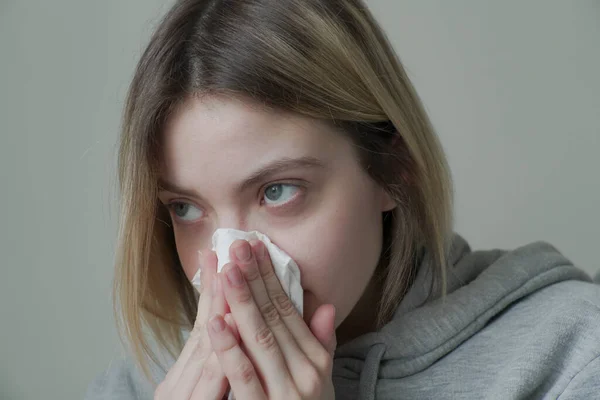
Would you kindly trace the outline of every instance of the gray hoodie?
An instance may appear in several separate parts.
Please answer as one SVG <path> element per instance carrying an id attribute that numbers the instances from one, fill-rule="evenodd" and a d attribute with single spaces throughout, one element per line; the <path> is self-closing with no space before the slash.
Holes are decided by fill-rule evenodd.
<path id="1" fill-rule="evenodd" d="M 539 242 L 508 252 L 499 250 L 471 252 L 467 243 L 458 235 L 454 238 L 449 260 L 447 297 L 425 301 L 429 294 L 432 267 L 426 256 L 419 267 L 415 282 L 399 306 L 392 321 L 377 332 L 366 334 L 336 349 L 333 376 L 337 399 L 594 399 L 600 399 L 600 288 L 549 244 Z M 124 360 L 116 363 L 92 383 L 86 396 L 88 400 L 110 399 L 117 400 L 152 399 L 152 390 L 129 361 Z M 156 372 L 159 379 L 164 372 Z"/>

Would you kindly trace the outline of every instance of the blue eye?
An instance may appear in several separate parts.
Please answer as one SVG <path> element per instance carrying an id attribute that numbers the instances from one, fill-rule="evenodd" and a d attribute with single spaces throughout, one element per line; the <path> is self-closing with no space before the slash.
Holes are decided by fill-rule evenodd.
<path id="1" fill-rule="evenodd" d="M 294 198 L 299 189 L 297 186 L 289 184 L 276 184 L 269 186 L 265 189 L 264 196 L 265 203 L 269 205 L 273 205 L 285 203 L 289 201 Z"/>
<path id="2" fill-rule="evenodd" d="M 203 214 L 201 210 L 194 206 L 190 204 L 181 202 L 174 202 L 170 204 L 169 203 L 169 207 L 176 216 L 181 220 L 189 222 L 197 220 L 201 218 Z"/>

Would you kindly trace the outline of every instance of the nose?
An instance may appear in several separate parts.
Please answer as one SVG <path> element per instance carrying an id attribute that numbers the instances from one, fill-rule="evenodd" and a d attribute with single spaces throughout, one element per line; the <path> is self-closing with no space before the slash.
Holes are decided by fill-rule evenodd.
<path id="1" fill-rule="evenodd" d="M 237 211 L 222 211 L 219 213 L 214 225 L 212 233 L 218 229 L 234 229 L 247 232 L 255 230 L 266 234 L 270 231 L 268 222 L 259 212 L 255 213 L 235 210 Z"/>
<path id="2" fill-rule="evenodd" d="M 247 231 L 249 226 L 248 225 L 248 219 L 246 215 L 239 211 L 222 211 L 218 216 L 213 232 L 217 229 L 221 228 L 224 229 L 234 229 L 238 230 Z"/>

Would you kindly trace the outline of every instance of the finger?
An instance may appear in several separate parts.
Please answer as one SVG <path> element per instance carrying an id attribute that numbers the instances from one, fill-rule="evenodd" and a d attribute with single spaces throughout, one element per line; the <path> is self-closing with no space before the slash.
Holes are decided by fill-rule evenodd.
<path id="1" fill-rule="evenodd" d="M 203 254 L 199 252 L 199 263 L 202 269 L 202 283 L 203 287 L 199 299 L 196 321 L 188 339 L 177 360 L 167 374 L 165 379 L 175 383 L 180 379 L 183 370 L 193 354 L 196 362 L 201 360 L 206 357 L 205 353 L 207 346 L 202 341 L 203 332 L 205 332 L 206 323 L 210 314 L 211 300 L 211 279 L 214 279 L 216 272 L 216 255 L 210 251 Z"/>
<path id="2" fill-rule="evenodd" d="M 236 240 L 230 248 L 230 257 L 239 267 L 245 279 L 256 302 L 259 306 L 270 301 L 267 291 L 258 268 L 257 260 L 254 253 L 254 249 L 258 244 L 263 242 L 257 241 L 253 241 L 250 243 L 244 240 Z"/>
<path id="3" fill-rule="evenodd" d="M 224 315 L 224 318 L 236 339 L 236 340 L 240 340 L 238 328 L 231 314 L 223 292 L 222 282 L 216 275 L 213 281 L 213 290 L 212 295 L 213 299 L 212 304 L 210 315 Z"/>
<path id="4" fill-rule="evenodd" d="M 266 399 L 265 391 L 262 386 L 257 373 L 251 361 L 242 350 L 222 317 L 218 315 L 211 318 L 208 330 L 212 346 L 219 361 L 223 372 L 227 378 L 235 396 L 236 400 L 255 399 Z"/>
<path id="5" fill-rule="evenodd" d="M 220 399 L 225 395 L 228 385 L 217 358 L 211 346 L 206 343 L 207 350 L 210 355 L 204 362 L 198 376 L 198 368 L 195 368 L 188 363 L 188 368 L 190 368 L 189 379 L 191 383 L 195 382 L 195 387 L 192 392 L 191 399 Z M 224 296 L 221 283 L 215 269 L 215 274 L 211 275 L 210 290 L 208 293 L 211 297 L 210 311 L 209 315 L 224 315 L 228 308 Z M 186 378 L 186 371 L 183 372 L 182 381 Z M 188 386 L 187 382 L 182 386 Z"/>
<path id="6" fill-rule="evenodd" d="M 264 308 L 266 304 L 271 303 L 268 295 L 258 267 L 257 259 L 253 248 L 261 241 L 255 240 L 248 242 L 244 240 L 237 240 L 230 247 L 230 259 L 238 265 L 250 289 L 252 296 L 263 314 L 263 318 L 265 317 Z M 275 311 L 272 306 L 271 311 Z M 265 318 L 266 322 L 270 319 Z M 227 314 L 225 318 L 227 322 Z"/>
<path id="7" fill-rule="evenodd" d="M 180 396 L 188 396 L 200 382 L 210 391 L 219 392 L 226 381 L 215 358 L 212 366 L 209 362 L 210 357 L 213 352 L 207 335 L 206 326 L 209 316 L 218 313 L 224 313 L 227 307 L 221 284 L 216 271 L 217 261 L 216 254 L 210 250 L 203 258 L 203 265 L 207 265 L 202 272 L 202 288 L 201 295 L 206 299 L 202 305 L 203 309 L 198 311 L 197 317 L 194 328 L 188 342 L 197 343 L 187 360 L 173 394 L 174 399 Z M 186 355 L 182 354 L 179 358 L 184 359 Z"/>
<path id="8" fill-rule="evenodd" d="M 213 298 L 211 310 L 211 315 L 224 315 L 224 319 L 232 332 L 232 333 L 238 342 L 240 339 L 239 332 L 236 324 L 230 312 L 229 306 L 228 306 L 224 296 L 221 280 L 216 275 L 212 285 L 213 289 L 212 296 Z"/>
<path id="9" fill-rule="evenodd" d="M 279 280 L 276 275 L 270 258 L 267 250 L 263 243 L 260 243 L 263 249 L 262 251 L 263 257 L 258 257 L 261 250 L 257 248 L 257 254 L 259 269 L 269 297 L 276 308 L 283 321 L 296 341 L 301 350 L 310 360 L 323 359 L 324 347 L 315 337 L 283 289 Z"/>
<path id="10" fill-rule="evenodd" d="M 333 357 L 337 343 L 336 344 L 335 327 L 335 307 L 330 304 L 326 304 L 319 307 L 315 312 L 310 322 L 310 329 L 313 334 L 321 344 L 329 353 Z"/>
<path id="11" fill-rule="evenodd" d="M 226 379 L 216 353 L 213 352 L 204 364 L 203 366 L 201 375 L 191 395 L 190 400 L 213 399 L 221 399 L 224 397 L 229 386 L 227 379 Z M 173 398 L 177 398 L 174 395 Z"/>
<path id="12" fill-rule="evenodd" d="M 252 254 L 251 262 L 241 265 L 240 268 L 251 290 L 252 294 L 265 322 L 273 333 L 281 351 L 286 364 L 292 377 L 300 376 L 307 367 L 312 367 L 310 362 L 297 344 L 295 339 L 283 321 L 277 309 L 269 297 L 265 284 L 258 268 L 258 258 L 263 259 L 265 256 L 266 249 L 263 243 L 255 239 L 248 244 L 245 243 L 239 244 L 249 246 Z"/>
<path id="13" fill-rule="evenodd" d="M 212 300 L 213 279 L 214 279 L 217 273 L 217 259 L 216 254 L 212 251 L 205 251 L 204 253 L 200 253 L 200 261 L 202 266 L 201 279 L 201 283 L 202 285 L 200 293 L 201 293 L 196 317 L 195 326 L 204 327 L 206 324 L 210 315 L 210 311 Z"/>
<path id="14" fill-rule="evenodd" d="M 238 342 L 241 340 L 237 326 L 237 325 L 231 314 L 229 313 L 224 316 L 224 319 L 228 325 L 234 336 Z"/>
<path id="15" fill-rule="evenodd" d="M 283 396 L 284 394 L 281 388 L 291 386 L 291 378 L 280 347 L 272 331 L 266 323 L 238 266 L 233 263 L 225 265 L 221 278 L 226 299 L 239 329 L 241 340 L 245 346 L 248 356 L 256 367 L 258 372 L 263 379 L 270 395 L 279 398 L 273 391 Z"/>
<path id="16" fill-rule="evenodd" d="M 209 315 L 216 315 L 214 314 L 224 315 L 228 312 L 228 307 L 224 295 L 221 281 L 216 274 L 213 278 L 211 284 L 211 295 L 212 299 L 211 303 L 211 307 Z"/>
<path id="17" fill-rule="evenodd" d="M 198 351 L 193 353 L 186 364 L 181 374 L 180 378 L 172 388 L 171 398 L 176 399 L 189 399 L 197 389 L 199 385 L 204 385 L 203 389 L 213 392 L 219 392 L 224 384 L 225 388 L 221 389 L 224 391 L 227 383 L 222 372 L 218 362 L 211 364 L 210 359 L 214 354 L 210 348 L 210 339 L 207 337 L 206 339 L 209 343 L 207 350 Z"/>
<path id="18" fill-rule="evenodd" d="M 300 351 L 294 341 L 293 337 L 288 332 L 271 300 L 268 295 L 266 287 L 259 270 L 256 251 L 262 245 L 264 250 L 264 246 L 261 241 L 255 240 L 248 242 L 242 240 L 234 242 L 230 250 L 231 257 L 237 264 L 249 288 L 253 298 L 266 323 L 273 332 L 282 350 L 288 349 L 293 346 L 298 352 Z M 288 337 L 283 337 L 286 332 Z M 289 346 L 285 346 L 287 342 L 289 342 Z M 246 254 L 244 257 L 239 254 Z"/>

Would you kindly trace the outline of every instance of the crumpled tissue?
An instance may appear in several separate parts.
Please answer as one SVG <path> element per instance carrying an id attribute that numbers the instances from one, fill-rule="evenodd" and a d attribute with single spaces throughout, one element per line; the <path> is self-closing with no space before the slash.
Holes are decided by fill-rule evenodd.
<path id="1" fill-rule="evenodd" d="M 264 234 L 257 231 L 253 231 L 247 232 L 234 229 L 217 229 L 212 236 L 212 250 L 216 252 L 218 262 L 217 271 L 220 272 L 225 265 L 231 261 L 229 255 L 229 248 L 234 241 L 240 239 L 249 241 L 252 240 L 259 240 L 263 242 L 269 254 L 276 274 L 285 292 L 288 296 L 301 316 L 303 313 L 303 290 L 301 284 L 301 280 L 300 271 L 295 261 L 281 249 L 271 242 L 270 238 Z M 200 273 L 199 269 L 190 282 L 199 292 L 201 286 Z"/>

